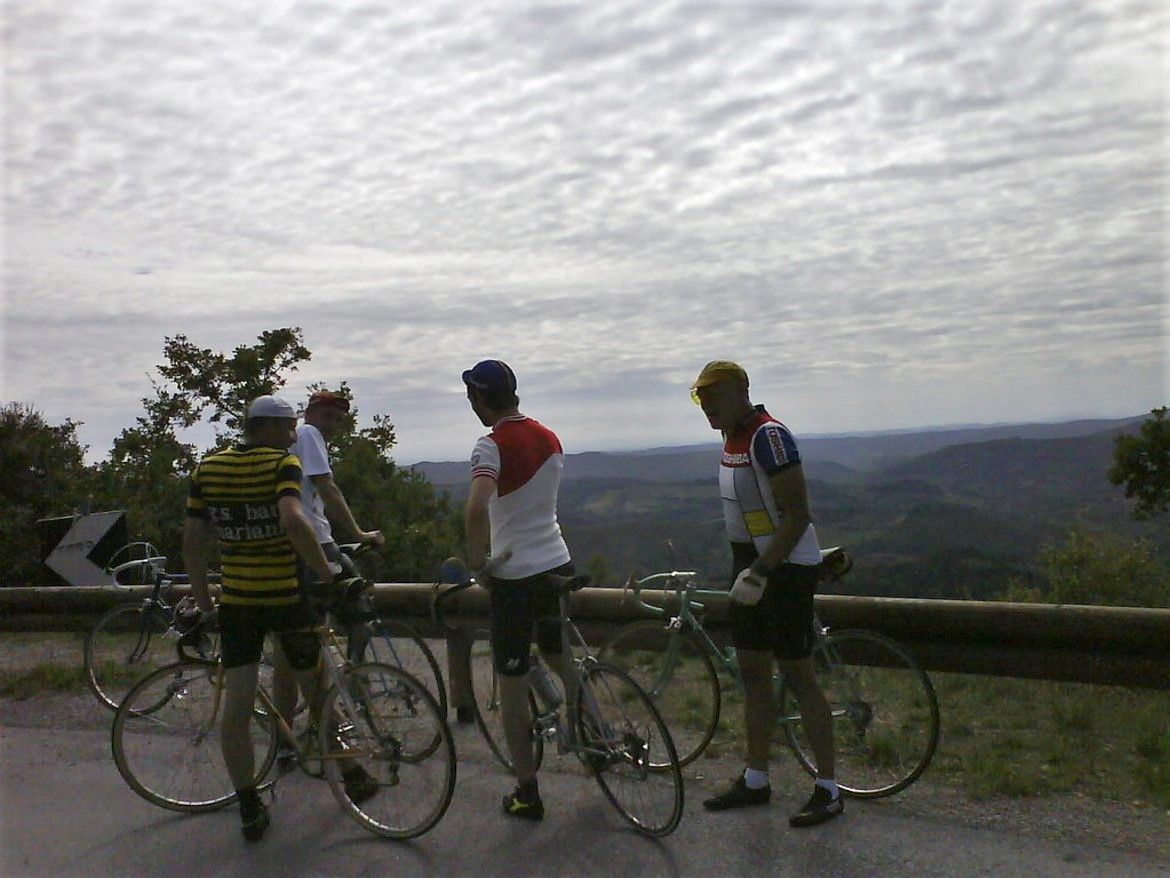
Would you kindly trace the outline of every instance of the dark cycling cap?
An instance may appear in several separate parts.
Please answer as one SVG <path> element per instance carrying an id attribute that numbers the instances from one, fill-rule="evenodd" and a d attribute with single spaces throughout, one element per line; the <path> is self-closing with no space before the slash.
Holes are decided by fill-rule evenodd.
<path id="1" fill-rule="evenodd" d="M 473 368 L 462 373 L 462 380 L 466 385 L 490 394 L 499 394 L 514 393 L 518 387 L 514 372 L 507 364 L 500 360 L 484 360 L 476 364 Z"/>
<path id="2" fill-rule="evenodd" d="M 344 412 L 349 412 L 350 408 L 350 401 L 328 390 L 314 391 L 309 398 L 307 407 L 319 406 L 324 407 L 331 407 L 339 409 Z"/>

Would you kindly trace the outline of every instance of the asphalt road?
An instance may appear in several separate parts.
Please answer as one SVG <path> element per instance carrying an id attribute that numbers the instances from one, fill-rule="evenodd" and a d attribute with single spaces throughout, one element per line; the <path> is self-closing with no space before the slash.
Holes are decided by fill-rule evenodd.
<path id="1" fill-rule="evenodd" d="M 474 876 L 478 878 L 533 876 L 638 876 L 915 876 L 954 876 L 1167 877 L 1170 864 L 1104 847 L 952 825 L 940 820 L 905 815 L 880 803 L 850 802 L 843 818 L 811 830 L 790 830 L 785 818 L 807 791 L 804 787 L 775 797 L 769 807 L 715 815 L 701 809 L 701 789 L 688 787 L 687 807 L 679 830 L 666 840 L 647 840 L 624 826 L 595 786 L 566 759 L 542 772 L 542 790 L 549 814 L 537 825 L 509 820 L 498 812 L 500 794 L 509 788 L 509 778 L 489 760 L 472 727 L 458 727 L 455 737 L 461 756 L 455 799 L 444 820 L 431 833 L 410 842 L 392 842 L 368 835 L 340 811 L 324 783 L 296 773 L 280 783 L 272 827 L 260 844 L 244 845 L 234 810 L 190 817 L 163 811 L 138 798 L 122 781 L 110 757 L 107 735 L 100 731 L 57 731 L 0 726 L 3 778 L 0 787 L 0 873 L 7 878 L 89 876 L 281 876 Z"/>

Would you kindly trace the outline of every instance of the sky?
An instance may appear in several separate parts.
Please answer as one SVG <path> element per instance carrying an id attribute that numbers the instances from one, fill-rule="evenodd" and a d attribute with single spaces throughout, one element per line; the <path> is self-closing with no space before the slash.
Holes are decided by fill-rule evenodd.
<path id="1" fill-rule="evenodd" d="M 681 445 L 715 440 L 687 390 L 706 360 L 736 359 L 750 372 L 753 396 L 800 434 L 1140 415 L 1169 400 L 1168 213 L 1170 7 L 1159 1 L 1072 0 L 995 2 L 670 2 L 291 2 L 3 0 L 3 283 L 0 304 L 0 401 L 32 404 L 52 424 L 71 418 L 94 460 L 139 413 L 169 335 L 226 352 L 271 328 L 300 326 L 313 358 L 290 376 L 285 395 L 298 402 L 310 383 L 350 383 L 363 419 L 387 413 L 398 429 L 398 462 L 465 459 L 482 428 L 467 406 L 459 373 L 481 358 L 504 358 L 517 372 L 522 410 L 555 428 L 567 452 Z"/>

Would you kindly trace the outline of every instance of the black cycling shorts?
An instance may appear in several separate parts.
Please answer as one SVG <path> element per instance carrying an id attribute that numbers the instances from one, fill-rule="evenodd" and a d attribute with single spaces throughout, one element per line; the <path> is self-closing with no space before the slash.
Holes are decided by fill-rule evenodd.
<path id="1" fill-rule="evenodd" d="M 794 660 L 810 657 L 814 644 L 814 595 L 818 577 L 818 567 L 786 563 L 780 565 L 769 574 L 765 591 L 758 604 L 750 606 L 729 602 L 729 618 L 732 624 L 733 642 L 737 650 L 769 651 L 779 659 Z M 732 543 L 733 565 L 731 582 L 760 555 L 752 544 Z"/>
<path id="2" fill-rule="evenodd" d="M 313 612 L 303 603 L 275 606 L 260 606 L 229 604 L 220 604 L 218 612 L 222 658 L 225 669 L 259 663 L 262 655 L 265 635 L 271 633 L 277 637 L 285 654 L 293 668 L 297 670 L 308 670 L 316 666 L 320 640 L 314 630 L 319 623 Z"/>
<path id="3" fill-rule="evenodd" d="M 491 640 L 494 666 L 501 675 L 518 676 L 527 673 L 530 664 L 529 657 L 534 625 L 536 630 L 536 641 L 543 653 L 561 654 L 560 610 L 558 593 L 543 578 L 548 574 L 573 576 L 574 565 L 570 562 L 553 569 L 520 580 L 512 580 L 489 577 L 491 620 Z"/>

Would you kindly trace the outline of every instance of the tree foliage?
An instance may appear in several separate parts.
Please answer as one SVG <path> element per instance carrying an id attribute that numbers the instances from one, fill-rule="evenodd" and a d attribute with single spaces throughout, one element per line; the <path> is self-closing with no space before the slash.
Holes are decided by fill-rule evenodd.
<path id="1" fill-rule="evenodd" d="M 1170 573 L 1159 559 L 1153 546 L 1142 540 L 1128 541 L 1116 536 L 1078 527 L 1071 530 L 1062 542 L 1044 546 L 1039 555 L 1037 580 L 1027 584 L 1017 580 L 1009 588 L 1003 598 L 1016 601 L 1105 606 L 1170 607 Z"/>
<path id="2" fill-rule="evenodd" d="M 0 410 L 0 563 L 4 563 L 4 582 L 32 582 L 40 563 L 36 525 L 37 518 L 66 514 L 88 504 L 101 509 L 125 509 L 132 532 L 175 560 L 171 569 L 178 569 L 188 477 L 201 457 L 200 449 L 180 438 L 181 431 L 204 424 L 213 427 L 213 451 L 240 439 L 245 406 L 258 395 L 280 392 L 299 364 L 312 358 L 299 328 L 288 327 L 262 332 L 253 344 L 241 344 L 227 354 L 199 346 L 182 334 L 166 338 L 150 394 L 142 399 L 143 413 L 117 436 L 105 461 L 87 468 L 73 421 L 48 426 L 38 412 L 14 402 Z M 374 414 L 368 426 L 359 427 L 357 408 L 351 408 L 350 416 L 329 444 L 336 477 L 362 527 L 383 529 L 388 539 L 378 566 L 383 577 L 398 580 L 430 581 L 442 559 L 459 551 L 462 544 L 462 517 L 420 474 L 396 466 L 391 455 L 396 442 L 395 427 L 387 414 Z M 351 388 L 344 382 L 333 392 L 352 400 Z"/>
<path id="3" fill-rule="evenodd" d="M 0 561 L 6 581 L 32 582 L 39 569 L 37 519 L 65 514 L 87 503 L 92 487 L 89 471 L 84 464 L 85 447 L 80 444 L 76 436 L 77 424 L 69 420 L 59 425 L 48 424 L 37 410 L 13 401 L 0 407 Z"/>
<path id="4" fill-rule="evenodd" d="M 1111 483 L 1124 487 L 1126 497 L 1136 500 L 1133 516 L 1138 519 L 1147 519 L 1170 511 L 1170 420 L 1166 418 L 1168 407 L 1152 409 L 1150 418 L 1143 422 L 1138 435 L 1122 435 L 1117 438 L 1114 451 L 1114 462 L 1108 473 Z"/>

